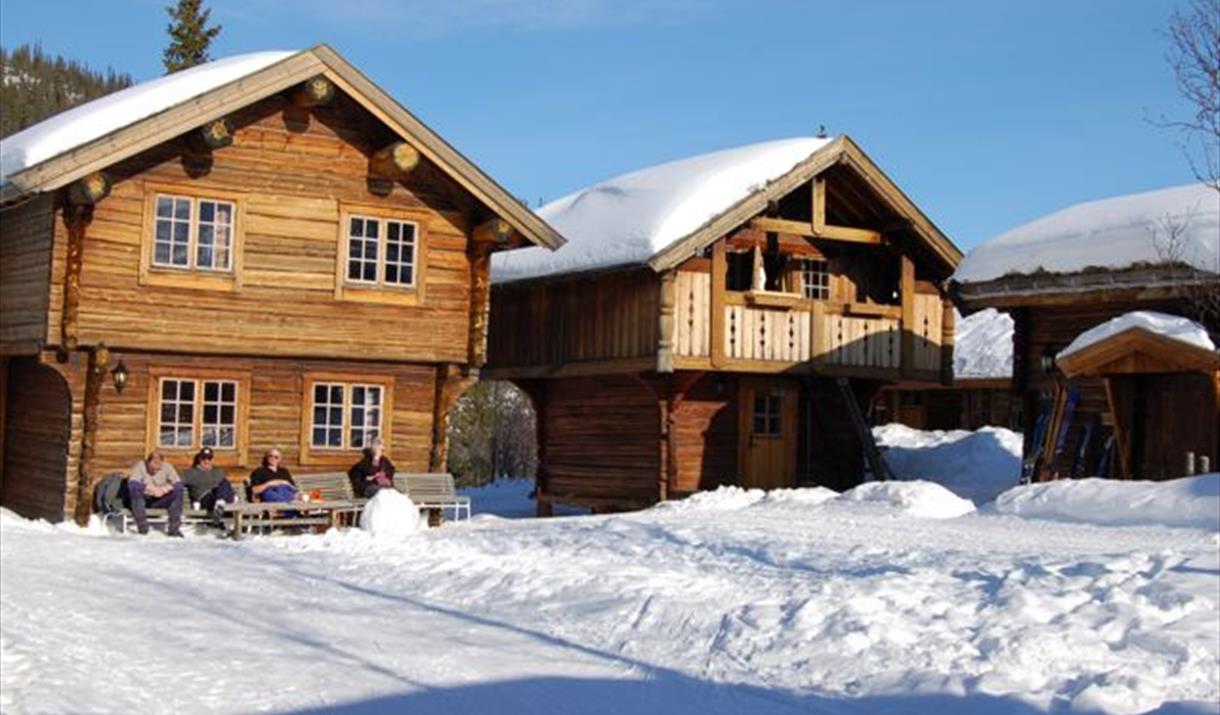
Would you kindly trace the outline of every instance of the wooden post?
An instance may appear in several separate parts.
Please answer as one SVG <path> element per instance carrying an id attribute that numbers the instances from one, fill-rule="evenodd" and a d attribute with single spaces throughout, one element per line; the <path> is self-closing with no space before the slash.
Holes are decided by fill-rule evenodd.
<path id="1" fill-rule="evenodd" d="M 673 373 L 673 341 L 674 319 L 676 284 L 675 286 L 676 270 L 669 270 L 661 275 L 660 295 L 659 300 L 657 359 L 657 373 Z"/>
<path id="2" fill-rule="evenodd" d="M 79 327 L 80 279 L 83 262 L 83 247 L 87 228 L 92 216 L 92 206 L 70 204 L 64 207 L 64 220 L 66 224 L 68 237 L 66 252 L 65 269 L 61 317 L 61 335 L 60 344 L 63 351 L 75 350 L 78 344 Z"/>
<path id="3" fill-rule="evenodd" d="M 811 318 L 811 362 L 816 367 L 824 365 L 826 361 L 826 357 L 829 352 L 829 336 L 827 331 L 826 308 L 826 301 L 819 300 L 813 302 Z"/>
<path id="4" fill-rule="evenodd" d="M 723 238 L 713 243 L 711 266 L 709 312 L 710 328 L 709 337 L 710 341 L 709 348 L 710 363 L 713 368 L 721 369 L 725 362 L 725 299 L 727 268 L 727 243 Z"/>
<path id="5" fill-rule="evenodd" d="M 1130 479 L 1133 474 L 1130 462 L 1131 458 L 1129 434 L 1124 419 L 1122 407 L 1118 400 L 1110 377 L 1104 377 L 1103 382 L 1108 405 L 1112 416 L 1115 442 L 1120 464 L 1120 477 L 1124 479 Z"/>
<path id="6" fill-rule="evenodd" d="M 901 258 L 901 282 L 900 286 L 901 296 L 902 325 L 901 346 L 901 372 L 904 377 L 909 376 L 915 369 L 915 266 L 910 256 L 903 254 Z"/>
<path id="7" fill-rule="evenodd" d="M 74 514 L 75 520 L 82 527 L 88 522 L 92 507 L 91 493 L 96 477 L 93 473 L 99 417 L 101 392 L 103 383 L 107 376 L 110 364 L 110 353 L 104 345 L 100 345 L 89 353 L 83 408 L 82 437 L 82 448 L 77 467 L 77 490 Z"/>
<path id="8" fill-rule="evenodd" d="M 669 393 L 669 376 L 658 376 L 658 383 L 655 388 L 659 424 L 658 449 L 658 468 L 657 495 L 658 501 L 666 501 L 669 497 L 669 486 L 671 475 L 671 462 L 674 458 L 671 448 L 670 440 L 672 415 L 670 410 Z"/>
<path id="9" fill-rule="evenodd" d="M 292 102 L 299 107 L 312 107 L 327 104 L 332 101 L 336 93 L 335 85 L 326 77 L 320 74 L 307 80 L 294 90 L 292 94 Z"/>
<path id="10" fill-rule="evenodd" d="M 941 360 L 940 371 L 942 384 L 948 386 L 952 385 L 954 380 L 955 321 L 955 313 L 952 301 L 942 297 L 942 309 Z"/>
<path id="11" fill-rule="evenodd" d="M 463 377 L 456 364 L 442 364 L 437 366 L 433 410 L 433 426 L 429 470 L 433 472 L 445 472 L 447 467 L 449 413 L 454 403 L 472 381 L 469 377 Z"/>
<path id="12" fill-rule="evenodd" d="M 545 380 L 532 383 L 517 383 L 519 387 L 529 395 L 534 409 L 536 424 L 536 441 L 537 471 L 535 479 L 536 516 L 541 517 L 549 517 L 553 515 L 553 505 L 550 499 L 549 470 L 547 463 L 548 432 L 547 427 L 547 397 Z"/>
<path id="13" fill-rule="evenodd" d="M 478 370 L 486 363 L 490 299 L 490 266 L 493 243 L 472 240 L 467 250 L 470 267 L 470 294 L 467 363 L 471 369 Z"/>
<path id="14" fill-rule="evenodd" d="M 826 182 L 823 177 L 819 176 L 813 179 L 811 184 L 812 192 L 812 208 L 811 212 L 812 218 L 812 230 L 815 235 L 822 235 L 826 231 Z"/>

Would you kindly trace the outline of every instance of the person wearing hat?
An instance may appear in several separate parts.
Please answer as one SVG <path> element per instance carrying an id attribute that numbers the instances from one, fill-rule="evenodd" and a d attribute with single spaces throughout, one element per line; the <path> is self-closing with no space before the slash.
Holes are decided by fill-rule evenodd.
<path id="1" fill-rule="evenodd" d="M 194 457 L 192 466 L 182 474 L 182 478 L 188 491 L 191 502 L 199 504 L 202 509 L 212 512 L 219 502 L 230 504 L 236 502 L 236 493 L 223 470 L 214 466 L 214 454 L 212 448 L 204 447 Z"/>

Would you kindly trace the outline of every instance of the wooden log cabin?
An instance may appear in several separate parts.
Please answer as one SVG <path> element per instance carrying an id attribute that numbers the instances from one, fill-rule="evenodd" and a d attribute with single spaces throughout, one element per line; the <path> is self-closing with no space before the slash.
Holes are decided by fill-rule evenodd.
<path id="1" fill-rule="evenodd" d="M 1101 347 L 1099 354 L 1060 360 L 1061 352 L 1083 333 L 1133 311 L 1154 311 L 1198 321 L 1216 338 L 1220 336 L 1220 195 L 1205 185 L 1190 185 L 1075 205 L 1013 229 L 978 246 L 963 261 L 950 284 L 964 312 L 994 307 L 1014 317 L 1013 391 L 1022 404 L 1026 479 L 1039 480 L 1087 476 L 1162 479 L 1188 474 L 1190 462 L 1201 468 L 1205 456 L 1214 471 L 1220 452 L 1220 386 L 1214 371 L 1215 358 L 1144 335 L 1126 335 Z"/>
<path id="2" fill-rule="evenodd" d="M 0 216 L 0 408 L 3 450 L 0 503 L 24 515 L 53 519 L 88 517 L 95 480 L 159 448 L 181 469 L 201 446 L 210 446 L 232 478 L 244 478 L 269 447 L 278 447 L 294 472 L 346 469 L 371 437 L 382 435 L 401 470 L 444 469 L 448 408 L 484 361 L 491 253 L 529 244 L 551 250 L 563 242 L 556 232 L 330 48 L 321 45 L 302 52 L 253 54 L 221 60 L 145 83 L 57 115 L 0 143 L 4 178 Z"/>
<path id="3" fill-rule="evenodd" d="M 940 287 L 961 258 L 957 248 L 848 137 L 782 140 L 703 155 L 627 174 L 557 200 L 539 211 L 569 242 L 552 256 L 529 248 L 493 260 L 492 329 L 486 375 L 511 380 L 531 396 L 536 410 L 540 461 L 536 494 L 541 515 L 558 502 L 607 511 L 634 508 L 725 484 L 771 488 L 817 483 L 844 489 L 862 480 L 865 440 L 872 443 L 859 410 L 881 385 L 905 379 L 949 380 L 952 359 L 953 311 Z"/>

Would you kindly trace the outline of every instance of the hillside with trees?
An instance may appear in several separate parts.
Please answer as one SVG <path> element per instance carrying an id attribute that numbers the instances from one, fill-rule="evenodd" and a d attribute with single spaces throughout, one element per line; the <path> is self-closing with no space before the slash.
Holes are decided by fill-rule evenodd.
<path id="1" fill-rule="evenodd" d="M 10 51 L 0 46 L 0 137 L 6 137 L 66 109 L 132 85 L 132 76 L 108 68 L 104 71 L 97 71 L 78 61 L 46 53 L 37 45 L 23 44 Z"/>

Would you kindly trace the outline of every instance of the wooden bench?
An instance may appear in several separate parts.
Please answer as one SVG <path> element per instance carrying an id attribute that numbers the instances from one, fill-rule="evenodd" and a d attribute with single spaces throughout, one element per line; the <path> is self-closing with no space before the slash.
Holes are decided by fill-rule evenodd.
<path id="1" fill-rule="evenodd" d="M 471 501 L 469 497 L 457 494 L 454 478 L 450 473 L 400 473 L 395 474 L 394 481 L 397 489 L 408 496 L 418 508 L 430 510 L 438 510 L 443 515 L 446 509 L 452 511 L 454 520 L 470 519 L 471 513 Z"/>

